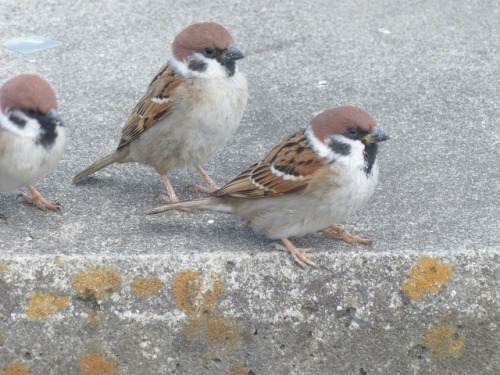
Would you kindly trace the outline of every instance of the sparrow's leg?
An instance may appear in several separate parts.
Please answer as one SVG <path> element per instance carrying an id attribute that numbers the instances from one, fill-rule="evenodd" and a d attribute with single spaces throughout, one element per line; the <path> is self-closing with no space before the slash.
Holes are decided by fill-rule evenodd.
<path id="1" fill-rule="evenodd" d="M 59 211 L 61 207 L 59 203 L 46 200 L 32 185 L 28 185 L 27 187 L 31 194 L 31 196 L 22 194 L 19 196 L 22 197 L 23 201 L 27 203 L 32 204 L 44 211 L 48 210 L 55 211 Z"/>
<path id="2" fill-rule="evenodd" d="M 333 225 L 329 227 L 332 231 L 323 230 L 318 232 L 329 237 L 340 239 L 352 245 L 361 244 L 369 245 L 373 242 L 368 238 L 360 236 L 356 236 L 351 234 L 346 230 L 336 225 Z"/>
<path id="3" fill-rule="evenodd" d="M 307 258 L 303 253 L 309 252 L 313 252 L 317 249 L 309 248 L 297 248 L 291 241 L 286 238 L 282 238 L 281 241 L 283 242 L 284 246 L 280 244 L 274 244 L 275 248 L 279 250 L 286 251 L 290 252 L 294 260 L 302 267 L 307 268 L 307 266 L 311 266 L 316 268 L 320 267 L 316 263 Z"/>
<path id="4" fill-rule="evenodd" d="M 163 201 L 168 204 L 172 203 L 176 203 L 179 202 L 179 198 L 178 198 L 170 181 L 167 175 L 162 175 L 161 178 L 165 185 L 167 190 L 168 196 L 162 195 L 158 197 Z"/>
<path id="5" fill-rule="evenodd" d="M 201 176 L 206 182 L 208 186 L 202 186 L 197 184 L 193 185 L 194 189 L 199 192 L 212 193 L 218 190 L 219 188 L 206 172 L 203 169 L 200 165 L 195 165 L 195 167 L 198 172 Z"/>

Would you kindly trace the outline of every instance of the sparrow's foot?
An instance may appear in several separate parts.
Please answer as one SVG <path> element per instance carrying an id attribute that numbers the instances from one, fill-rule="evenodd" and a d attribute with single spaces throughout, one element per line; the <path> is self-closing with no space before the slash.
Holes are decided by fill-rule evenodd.
<path id="1" fill-rule="evenodd" d="M 44 211 L 50 210 L 51 211 L 56 211 L 56 212 L 60 211 L 61 207 L 60 203 L 50 201 L 45 199 L 32 185 L 28 185 L 27 187 L 31 194 L 31 195 L 20 194 L 19 196 L 23 199 L 23 201 L 29 204 L 32 204 L 36 206 L 40 209 Z"/>
<path id="2" fill-rule="evenodd" d="M 275 248 L 282 251 L 288 251 L 292 256 L 295 262 L 304 268 L 307 268 L 307 266 L 311 266 L 315 268 L 320 267 L 316 263 L 307 258 L 304 253 L 317 251 L 316 249 L 310 248 L 297 248 L 291 241 L 286 238 L 281 239 L 282 243 L 283 241 L 284 246 L 278 243 L 274 243 Z"/>
<path id="3" fill-rule="evenodd" d="M 162 175 L 162 179 L 166 187 L 168 194 L 169 195 L 163 195 L 163 194 L 158 197 L 161 201 L 167 204 L 177 203 L 180 201 L 175 192 L 172 185 L 171 184 L 167 175 Z M 185 208 L 180 208 L 179 211 L 189 212 L 192 210 Z"/>
<path id="4" fill-rule="evenodd" d="M 0 214 L 0 221 L 6 221 L 7 219 L 7 217 L 1 213 Z"/>
<path id="5" fill-rule="evenodd" d="M 178 203 L 179 201 L 179 200 L 175 195 L 175 198 L 172 198 L 167 195 L 161 194 L 159 195 L 158 196 L 158 201 L 160 201 L 162 203 L 170 204 L 174 203 Z"/>
<path id="6" fill-rule="evenodd" d="M 197 192 L 212 193 L 216 191 L 220 189 L 219 188 L 206 172 L 203 169 L 200 165 L 195 165 L 196 170 L 197 170 L 201 177 L 205 180 L 207 184 L 206 186 L 198 185 L 197 184 L 193 185 L 194 190 L 199 191 Z"/>
<path id="7" fill-rule="evenodd" d="M 370 245 L 372 244 L 372 240 L 366 237 L 352 235 L 346 230 L 336 225 L 333 225 L 328 228 L 332 231 L 327 230 L 323 230 L 318 233 L 320 233 L 329 237 L 330 237 L 342 240 L 350 244 L 355 245 L 359 244 Z"/>
<path id="8" fill-rule="evenodd" d="M 213 184 L 209 184 L 206 186 L 201 185 L 197 184 L 193 184 L 192 186 L 195 191 L 206 193 L 212 193 L 218 190 L 219 190 L 219 187 L 217 185 Z"/>
<path id="9" fill-rule="evenodd" d="M 162 175 L 162 180 L 167 190 L 168 196 L 164 195 L 160 195 L 159 198 L 167 204 L 176 203 L 180 201 L 176 194 L 174 189 L 170 182 L 170 181 L 167 175 Z"/>

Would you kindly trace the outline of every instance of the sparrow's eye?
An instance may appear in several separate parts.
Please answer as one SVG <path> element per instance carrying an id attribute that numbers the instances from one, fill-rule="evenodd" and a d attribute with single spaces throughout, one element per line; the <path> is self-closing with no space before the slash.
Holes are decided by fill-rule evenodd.
<path id="1" fill-rule="evenodd" d="M 203 55 L 208 58 L 213 58 L 215 55 L 215 49 L 213 48 L 207 48 L 203 49 Z"/>
<path id="2" fill-rule="evenodd" d="M 354 136 L 358 134 L 358 130 L 355 128 L 348 128 L 347 130 L 348 134 L 352 135 Z"/>

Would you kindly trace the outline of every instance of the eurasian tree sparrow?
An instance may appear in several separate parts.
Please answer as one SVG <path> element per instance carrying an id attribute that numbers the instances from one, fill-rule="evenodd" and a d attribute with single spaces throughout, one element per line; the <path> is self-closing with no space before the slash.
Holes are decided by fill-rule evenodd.
<path id="1" fill-rule="evenodd" d="M 61 158 L 66 144 L 66 130 L 57 111 L 57 101 L 55 91 L 47 81 L 35 75 L 29 74 L 15 76 L 0 87 L 0 192 L 6 192 L 26 185 L 32 196 L 22 195 L 24 201 L 35 205 L 43 210 L 59 211 L 59 204 L 46 200 L 31 184 L 45 177 L 56 165 Z"/>
<path id="2" fill-rule="evenodd" d="M 298 236 L 319 231 L 330 236 L 342 239 L 351 244 L 370 243 L 369 239 L 352 235 L 335 224 L 347 218 L 364 205 L 373 194 L 377 185 L 379 169 L 377 155 L 378 143 L 390 138 L 375 127 L 375 121 L 370 114 L 360 108 L 345 106 L 327 110 L 314 117 L 306 129 L 297 132 L 280 143 L 262 160 L 248 168 L 210 197 L 166 205 L 152 210 L 150 214 L 181 208 L 195 208 L 230 213 L 240 216 L 256 232 L 273 239 L 281 239 L 284 245 L 276 245 L 279 249 L 289 251 L 296 262 L 304 267 L 308 265 L 318 267 L 304 253 L 313 249 L 301 249 L 294 246 L 287 237 Z M 323 231 L 326 227 L 333 231 Z"/>
<path id="3" fill-rule="evenodd" d="M 76 175 L 72 181 L 76 182 L 113 163 L 138 162 L 152 167 L 161 175 L 169 196 L 166 202 L 179 202 L 167 174 L 174 169 L 194 166 L 207 183 L 207 187 L 196 186 L 199 191 L 212 192 L 219 189 L 200 165 L 214 156 L 227 142 L 238 127 L 246 106 L 248 93 L 246 78 L 237 68 L 235 61 L 245 56 L 234 45 L 234 40 L 230 33 L 221 25 L 213 22 L 190 24 L 175 37 L 167 64 L 163 66 L 150 83 L 146 93 L 136 106 L 122 129 L 122 136 L 116 151 L 93 164 Z"/>

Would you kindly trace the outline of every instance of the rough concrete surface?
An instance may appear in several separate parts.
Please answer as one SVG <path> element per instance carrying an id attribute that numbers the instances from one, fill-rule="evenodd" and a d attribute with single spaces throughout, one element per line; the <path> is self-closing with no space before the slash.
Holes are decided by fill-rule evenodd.
<path id="1" fill-rule="evenodd" d="M 297 1 L 293 2 L 255 1 L 64 1 L 1 0 L 0 5 L 0 83 L 21 72 L 39 73 L 51 81 L 58 92 L 61 113 L 71 133 L 68 148 L 57 169 L 35 186 L 47 197 L 63 203 L 62 214 L 44 213 L 17 200 L 17 191 L 0 194 L 0 209 L 9 219 L 0 225 L 0 374 L 428 374 L 500 374 L 499 284 L 500 226 L 500 7 L 497 1 Z M 239 66 L 248 74 L 250 101 L 238 133 L 205 169 L 221 185 L 324 108 L 347 104 L 359 105 L 369 110 L 392 139 L 380 146 L 381 173 L 378 191 L 367 207 L 342 224 L 351 231 L 376 239 L 373 247 L 353 246 L 312 234 L 296 240 L 297 245 L 319 249 L 310 257 L 324 267 L 318 270 L 302 270 L 286 254 L 270 249 L 270 241 L 256 235 L 233 216 L 203 212 L 175 213 L 147 217 L 142 214 L 158 204 L 154 198 L 165 190 L 155 171 L 138 165 L 110 166 L 79 186 L 71 185 L 72 175 L 117 146 L 121 126 L 157 69 L 164 63 L 171 38 L 188 23 L 213 19 L 228 27 L 247 57 Z M 34 33 L 62 41 L 61 47 L 23 56 L 3 47 L 9 39 Z M 194 170 L 173 172 L 172 181 L 182 199 L 198 196 L 188 185 L 199 179 Z"/>

